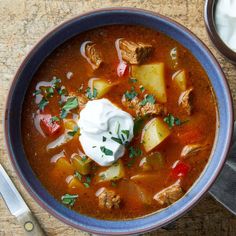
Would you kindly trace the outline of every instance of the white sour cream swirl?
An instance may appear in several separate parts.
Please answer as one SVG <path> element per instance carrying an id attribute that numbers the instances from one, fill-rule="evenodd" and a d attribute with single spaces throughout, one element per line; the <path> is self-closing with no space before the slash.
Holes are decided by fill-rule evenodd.
<path id="1" fill-rule="evenodd" d="M 134 124 L 132 116 L 128 113 L 120 109 L 109 101 L 108 99 L 99 99 L 97 100 L 89 101 L 81 112 L 80 117 L 78 124 L 80 128 L 80 135 L 79 139 L 82 146 L 86 155 L 92 159 L 97 163 L 102 166 L 109 166 L 123 156 L 125 151 L 125 147 L 124 144 L 131 141 L 133 137 L 133 128 Z"/>

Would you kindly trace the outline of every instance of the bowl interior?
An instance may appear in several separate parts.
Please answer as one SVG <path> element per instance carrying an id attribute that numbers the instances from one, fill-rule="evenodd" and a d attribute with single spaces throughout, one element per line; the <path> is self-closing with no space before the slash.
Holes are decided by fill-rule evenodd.
<path id="1" fill-rule="evenodd" d="M 199 39 L 198 39 L 183 27 L 172 21 L 162 16 L 150 12 L 133 9 L 104 9 L 77 17 L 64 23 L 44 37 L 33 49 L 26 58 L 19 69 L 16 75 L 9 93 L 5 119 L 5 132 L 8 149 L 13 164 L 24 185 L 39 204 L 52 214 L 67 223 L 81 229 L 95 233 L 115 235 L 139 233 L 159 227 L 164 225 L 175 219 L 196 203 L 199 199 L 209 188 L 214 181 L 223 165 L 229 147 L 232 131 L 232 105 L 229 90 L 224 76 L 218 64 L 212 55 Z M 77 213 L 68 209 L 55 200 L 43 187 L 34 174 L 26 159 L 22 143 L 21 132 L 21 111 L 25 94 L 33 76 L 39 66 L 50 53 L 57 47 L 70 38 L 82 32 L 102 26 L 112 24 L 118 24 L 141 25 L 164 33 L 184 45 L 197 59 L 208 74 L 218 102 L 219 118 L 219 127 L 214 150 L 208 164 L 200 178 L 185 196 L 174 204 L 167 208 L 161 211 L 142 218 L 124 221 L 107 221 L 94 219 Z"/>

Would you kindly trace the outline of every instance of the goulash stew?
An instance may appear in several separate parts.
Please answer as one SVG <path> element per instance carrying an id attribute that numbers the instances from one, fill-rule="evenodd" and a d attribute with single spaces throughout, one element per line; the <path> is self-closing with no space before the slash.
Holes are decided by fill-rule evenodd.
<path id="1" fill-rule="evenodd" d="M 95 29 L 78 35 L 57 48 L 43 63 L 35 75 L 26 95 L 22 115 L 22 133 L 25 151 L 31 166 L 38 178 L 52 196 L 66 206 L 82 214 L 97 218 L 114 220 L 135 218 L 149 214 L 173 204 L 181 198 L 195 182 L 207 164 L 214 141 L 217 121 L 217 105 L 211 85 L 205 72 L 199 63 L 188 50 L 174 40 L 161 33 L 139 26 L 125 26 L 117 25 Z"/>

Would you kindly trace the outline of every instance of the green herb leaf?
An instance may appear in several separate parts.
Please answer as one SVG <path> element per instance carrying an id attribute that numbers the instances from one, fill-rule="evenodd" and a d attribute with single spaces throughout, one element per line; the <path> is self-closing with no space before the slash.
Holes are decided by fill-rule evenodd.
<path id="1" fill-rule="evenodd" d="M 73 136 L 78 132 L 79 127 L 77 126 L 75 126 L 73 130 L 74 131 L 71 131 L 67 132 L 68 135 Z"/>
<path id="2" fill-rule="evenodd" d="M 141 84 L 140 87 L 139 87 L 141 92 L 143 93 L 145 90 L 145 89 Z"/>
<path id="3" fill-rule="evenodd" d="M 145 96 L 145 98 L 140 102 L 140 106 L 144 106 L 148 103 L 155 104 L 156 100 L 155 102 L 155 97 L 152 95 L 147 94 L 149 95 Z"/>
<path id="4" fill-rule="evenodd" d="M 173 116 L 172 114 L 168 114 L 168 116 L 163 119 L 165 123 L 166 122 L 168 124 L 169 128 L 171 128 L 175 126 L 176 125 L 178 126 L 183 124 L 187 122 L 188 122 L 188 120 L 184 121 L 182 121 L 178 118 Z"/>
<path id="5" fill-rule="evenodd" d="M 78 107 L 79 106 L 78 99 L 77 97 L 69 97 L 66 102 L 62 108 L 62 110 L 60 116 L 62 119 L 66 117 L 69 111 L 74 109 Z"/>
<path id="6" fill-rule="evenodd" d="M 97 89 L 95 88 L 94 87 L 92 92 L 90 87 L 88 87 L 85 92 L 87 93 L 85 93 L 88 98 L 91 99 L 95 99 L 97 96 Z"/>
<path id="7" fill-rule="evenodd" d="M 102 139 L 103 142 L 105 142 L 107 138 L 103 136 Z"/>
<path id="8" fill-rule="evenodd" d="M 91 183 L 91 177 L 90 176 L 86 176 L 86 181 L 87 183 Z"/>
<path id="9" fill-rule="evenodd" d="M 86 188 L 89 188 L 91 186 L 87 183 L 85 182 L 83 183 Z"/>
<path id="10" fill-rule="evenodd" d="M 53 97 L 54 93 L 54 89 L 52 87 L 48 87 L 45 89 L 46 95 L 46 97 L 49 98 Z"/>
<path id="11" fill-rule="evenodd" d="M 78 196 L 77 194 L 73 195 L 69 194 L 66 194 L 62 196 L 61 199 L 63 204 L 68 205 L 72 207 L 75 203 L 75 202 L 78 197 Z"/>
<path id="12" fill-rule="evenodd" d="M 142 150 L 138 148 L 132 147 L 132 145 L 129 149 L 129 157 L 132 158 L 137 157 L 141 155 L 142 155 Z"/>
<path id="13" fill-rule="evenodd" d="M 130 133 L 129 130 L 121 130 L 121 134 L 122 133 L 127 136 L 126 137 L 128 140 L 129 138 Z"/>
<path id="14" fill-rule="evenodd" d="M 68 93 L 64 86 L 61 87 L 57 90 L 59 95 L 67 95 Z"/>
<path id="15" fill-rule="evenodd" d="M 112 156 L 113 155 L 113 151 L 109 149 L 108 150 L 105 146 L 101 146 L 100 149 L 104 154 L 108 156 Z"/>
<path id="16" fill-rule="evenodd" d="M 56 122 L 61 120 L 56 116 L 54 116 L 50 118 L 50 121 L 51 123 Z"/>
<path id="17" fill-rule="evenodd" d="M 112 140 L 122 145 L 123 143 L 121 139 L 116 137 L 111 137 Z"/>
<path id="18" fill-rule="evenodd" d="M 132 83 L 136 83 L 137 81 L 137 79 L 133 78 L 129 78 L 129 81 Z"/>
<path id="19" fill-rule="evenodd" d="M 129 101 L 130 101 L 138 95 L 138 93 L 134 90 L 134 86 L 133 88 L 132 86 L 130 91 L 126 91 L 124 95 L 125 95 L 125 98 Z"/>
<path id="20" fill-rule="evenodd" d="M 45 106 L 49 103 L 47 99 L 43 98 L 42 98 L 38 105 L 38 106 L 40 110 L 44 110 Z"/>
<path id="21" fill-rule="evenodd" d="M 53 88 L 58 88 L 59 84 L 60 82 L 61 84 L 61 79 L 58 78 L 54 76 L 51 82 L 53 85 L 52 84 Z"/>
<path id="22" fill-rule="evenodd" d="M 39 95 L 41 92 L 41 90 L 36 90 L 33 92 L 33 96 Z"/>
<path id="23" fill-rule="evenodd" d="M 80 180 L 81 181 L 82 180 L 82 176 L 77 170 L 74 175 L 74 176 Z"/>
<path id="24" fill-rule="evenodd" d="M 64 110 L 69 111 L 78 107 L 79 106 L 78 99 L 77 97 L 69 97 L 66 102 L 64 106 L 63 107 Z"/>
<path id="25" fill-rule="evenodd" d="M 88 158 L 88 157 L 84 155 L 85 156 L 81 156 L 81 159 L 84 163 Z"/>

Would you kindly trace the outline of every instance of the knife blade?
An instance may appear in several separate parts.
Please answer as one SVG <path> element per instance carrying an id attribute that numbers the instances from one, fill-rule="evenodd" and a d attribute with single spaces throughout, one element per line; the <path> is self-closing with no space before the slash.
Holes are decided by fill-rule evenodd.
<path id="1" fill-rule="evenodd" d="M 4 200 L 8 208 L 12 215 L 14 215 L 21 225 L 22 225 L 26 235 L 31 236 L 45 236 L 45 234 L 39 224 L 35 217 L 32 214 L 30 210 L 26 204 L 16 188 L 4 169 L 0 163 L 0 193 Z"/>

